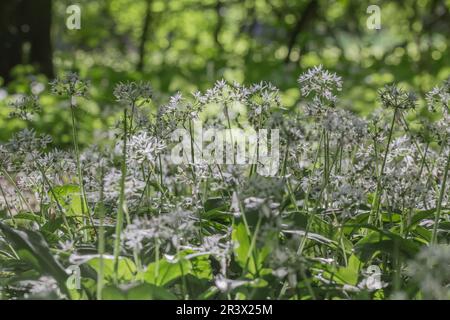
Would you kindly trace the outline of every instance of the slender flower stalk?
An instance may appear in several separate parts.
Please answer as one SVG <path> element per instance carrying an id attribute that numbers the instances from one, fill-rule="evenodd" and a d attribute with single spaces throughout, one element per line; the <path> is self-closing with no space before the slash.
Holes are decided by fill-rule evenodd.
<path id="1" fill-rule="evenodd" d="M 99 267 L 97 275 L 97 283 L 96 296 L 97 300 L 102 300 L 103 296 L 104 278 L 104 264 L 105 242 L 105 235 L 104 220 L 105 216 L 104 197 L 104 183 L 103 185 L 104 177 L 104 168 L 105 167 L 101 166 L 101 170 L 100 179 L 101 183 L 98 207 L 99 224 L 98 237 L 98 245 L 99 263 Z"/>
<path id="2" fill-rule="evenodd" d="M 388 139 L 384 155 L 382 164 L 379 172 L 377 176 L 377 185 L 373 202 L 372 207 L 375 211 L 375 217 L 377 217 L 380 224 L 382 224 L 382 218 L 379 214 L 382 192 L 382 181 L 384 174 L 387 158 L 389 152 L 389 148 L 391 143 L 392 137 L 394 130 L 395 120 L 396 122 L 397 109 L 395 109 L 393 117 L 391 123 L 388 135 Z M 371 211 L 370 217 L 373 215 Z"/>
<path id="3" fill-rule="evenodd" d="M 85 190 L 81 164 L 76 120 L 75 112 L 76 104 L 76 97 L 86 97 L 89 89 L 89 82 L 80 79 L 79 75 L 70 71 L 64 77 L 56 79 L 50 83 L 52 92 L 60 96 L 65 96 L 69 98 L 69 105 L 71 111 L 72 131 L 72 135 L 75 154 L 78 181 L 81 204 L 81 209 L 83 217 L 83 223 L 84 227 L 90 225 L 96 231 L 93 225 Z M 87 242 L 90 238 L 87 228 L 84 228 L 84 241 Z"/>
<path id="4" fill-rule="evenodd" d="M 392 85 L 388 85 L 379 91 L 379 96 L 384 108 L 393 109 L 394 113 L 392 119 L 388 134 L 388 139 L 380 171 L 378 174 L 377 185 L 373 202 L 372 207 L 375 211 L 375 218 L 378 218 L 378 222 L 382 227 L 382 216 L 380 213 L 381 199 L 383 191 L 382 188 L 382 181 L 384 177 L 386 164 L 390 146 L 394 131 L 394 126 L 397 118 L 402 116 L 401 112 L 413 109 L 415 108 L 417 99 L 414 93 L 405 91 L 399 88 L 394 84 Z M 373 209 L 369 217 L 372 217 Z"/>
<path id="5" fill-rule="evenodd" d="M 81 165 L 80 158 L 80 153 L 79 149 L 77 127 L 76 123 L 75 110 L 76 105 L 75 102 L 75 98 L 73 95 L 70 100 L 71 100 L 70 109 L 71 109 L 72 127 L 73 144 L 74 146 L 77 171 L 79 185 L 79 189 L 81 201 L 81 207 L 83 218 L 83 222 L 85 226 L 89 225 L 95 229 L 93 225 L 92 219 L 87 201 L 86 193 L 85 191 L 84 182 Z M 84 234 L 84 241 L 89 241 L 89 234 L 87 229 L 85 227 Z"/>
<path id="6" fill-rule="evenodd" d="M 438 227 L 441 215 L 442 205 L 443 200 L 446 188 L 446 184 L 450 165 L 450 150 L 447 157 L 446 166 L 444 170 L 444 174 L 442 180 L 439 197 L 437 203 L 437 205 L 435 215 L 435 219 L 433 228 L 432 237 L 430 243 L 432 245 L 436 244 L 437 242 Z"/>
<path id="7" fill-rule="evenodd" d="M 121 239 L 120 239 L 124 221 L 124 214 L 126 214 L 127 219 L 127 223 L 131 224 L 126 205 L 125 196 L 125 182 L 127 171 L 126 157 L 127 155 L 127 110 L 125 107 L 123 117 L 123 130 L 124 132 L 121 170 L 120 189 L 119 202 L 117 214 L 116 228 L 114 246 L 114 279 L 117 283 L 118 279 L 118 275 L 119 257 L 121 249 Z"/>
<path id="8" fill-rule="evenodd" d="M 123 128 L 122 155 L 121 164 L 121 173 L 119 189 L 119 196 L 117 214 L 115 235 L 114 244 L 114 281 L 118 283 L 119 261 L 119 257 L 121 250 L 121 236 L 125 217 L 128 225 L 132 224 L 130 218 L 126 201 L 126 195 L 125 193 L 127 173 L 127 159 L 129 135 L 137 106 L 150 102 L 152 94 L 152 89 L 150 84 L 142 82 L 140 83 L 126 82 L 117 84 L 114 90 L 114 95 L 117 101 L 124 104 L 123 118 L 122 122 Z M 130 122 L 128 122 L 128 108 L 131 108 Z M 134 253 L 135 264 L 139 266 L 139 261 Z"/>

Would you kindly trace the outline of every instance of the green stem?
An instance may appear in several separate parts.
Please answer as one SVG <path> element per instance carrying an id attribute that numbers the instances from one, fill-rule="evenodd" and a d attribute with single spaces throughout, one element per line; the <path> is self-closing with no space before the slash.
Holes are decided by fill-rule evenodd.
<path id="1" fill-rule="evenodd" d="M 154 272 L 155 279 L 158 279 L 159 275 L 160 256 L 160 245 L 158 241 L 158 239 L 156 239 L 155 242 L 155 274 Z"/>
<path id="2" fill-rule="evenodd" d="M 322 144 L 324 139 L 323 134 L 321 134 L 319 142 L 319 145 L 316 153 L 311 172 L 309 173 L 308 180 L 310 181 L 319 160 L 320 152 L 321 154 Z M 304 202 L 304 211 L 306 211 L 308 215 L 309 209 L 309 197 L 311 190 L 311 183 L 308 187 L 305 197 Z"/>
<path id="3" fill-rule="evenodd" d="M 288 139 L 286 147 L 286 149 L 284 157 L 282 173 L 282 175 L 284 178 L 287 172 L 287 165 L 289 153 L 290 140 Z"/>
<path id="4" fill-rule="evenodd" d="M 233 134 L 231 130 L 231 121 L 230 119 L 228 106 L 229 105 L 225 104 L 225 113 L 228 127 L 229 131 L 230 141 L 232 148 L 233 159 L 233 163 L 236 164 L 235 149 L 234 141 L 233 136 Z"/>
<path id="5" fill-rule="evenodd" d="M 126 214 L 127 222 L 130 225 L 130 219 L 126 208 L 125 197 L 125 192 L 126 170 L 127 166 L 126 165 L 127 141 L 127 108 L 125 108 L 124 111 L 123 129 L 124 127 L 123 148 L 122 152 L 121 177 L 120 186 L 119 205 L 117 215 L 116 228 L 115 232 L 114 253 L 114 281 L 117 282 L 118 280 L 118 272 L 119 258 L 121 247 L 121 241 L 120 239 L 124 221 L 124 213 Z"/>
<path id="6" fill-rule="evenodd" d="M 246 262 L 243 274 L 245 276 L 246 273 L 248 269 L 248 264 L 249 266 L 251 256 L 253 256 L 256 275 L 260 274 L 259 273 L 257 262 L 257 255 L 255 251 L 254 250 L 256 243 L 257 235 L 258 235 L 262 220 L 262 216 L 260 213 L 258 219 L 255 229 L 253 236 L 252 235 L 249 249 L 247 253 Z"/>
<path id="7" fill-rule="evenodd" d="M 98 242 L 99 264 L 99 269 L 97 275 L 97 290 L 96 294 L 97 300 L 102 300 L 102 295 L 104 279 L 104 261 L 103 257 L 105 248 L 105 239 L 104 216 L 105 212 L 104 203 L 104 186 L 103 182 L 104 176 L 104 169 L 102 166 L 101 173 L 101 180 L 102 182 L 100 191 L 99 214 L 99 227 Z"/>
<path id="8" fill-rule="evenodd" d="M 431 242 L 432 245 L 436 244 L 437 241 L 438 225 L 440 218 L 442 206 L 443 199 L 446 187 L 446 182 L 450 165 L 450 150 L 448 153 L 447 161 L 441 186 L 438 203 L 437 202 L 437 207 L 435 217 Z"/>
<path id="9" fill-rule="evenodd" d="M 86 220 L 90 222 L 90 223 L 93 228 L 93 223 L 88 204 L 87 203 L 87 199 L 84 184 L 82 172 L 80 159 L 80 155 L 78 143 L 78 139 L 76 122 L 75 113 L 75 107 L 72 103 L 72 97 L 71 102 L 70 110 L 71 108 L 72 127 L 73 143 L 75 152 L 77 171 L 80 193 L 81 203 L 81 207 L 83 218 L 83 225 L 87 226 Z M 89 239 L 89 235 L 86 228 L 84 230 L 84 240 L 87 242 Z M 87 219 L 85 218 L 87 214 Z"/>
<path id="10" fill-rule="evenodd" d="M 393 134 L 393 129 L 394 127 L 397 114 L 397 109 L 395 109 L 394 113 L 390 127 L 387 145 L 386 148 L 384 155 L 382 164 L 378 177 L 377 181 L 377 185 L 374 199 L 374 203 L 375 207 L 372 206 L 372 210 L 375 209 L 375 218 L 376 216 L 379 220 L 380 224 L 381 227 L 382 219 L 381 215 L 379 215 L 381 199 L 381 192 L 382 194 L 381 185 L 381 181 L 383 177 L 386 164 L 387 160 L 387 156 L 389 152 L 389 149 Z M 372 211 L 369 217 L 370 220 L 372 216 Z"/>

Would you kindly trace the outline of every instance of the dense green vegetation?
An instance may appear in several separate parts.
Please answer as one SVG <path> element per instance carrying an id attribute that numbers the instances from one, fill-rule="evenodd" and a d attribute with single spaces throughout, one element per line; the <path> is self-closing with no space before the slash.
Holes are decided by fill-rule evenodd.
<path id="1" fill-rule="evenodd" d="M 41 60 L 33 50 L 38 25 L 13 18 L 15 0 L 0 4 L 2 41 L 0 107 L 0 299 L 410 299 L 450 299 L 450 181 L 450 113 L 449 1 L 421 1 L 381 2 L 381 30 L 367 29 L 367 3 L 356 1 L 281 1 L 277 0 L 215 1 L 178 0 L 174 1 L 142 0 L 81 1 L 81 30 L 66 29 L 68 1 L 48 1 L 49 7 L 39 7 L 49 23 L 46 36 L 53 44 Z M 204 129 L 279 132 L 279 141 L 269 140 L 269 150 L 277 150 L 275 171 L 266 171 L 268 164 L 257 150 L 255 163 L 207 161 L 199 150 L 197 126 L 200 121 Z M 179 141 L 172 136 L 178 130 L 185 132 L 181 164 L 173 160 Z M 22 40 L 19 61 L 14 62 L 10 39 Z M 230 135 L 224 147 L 234 146 L 241 137 Z M 12 37 L 11 33 L 18 22 L 21 26 Z"/>

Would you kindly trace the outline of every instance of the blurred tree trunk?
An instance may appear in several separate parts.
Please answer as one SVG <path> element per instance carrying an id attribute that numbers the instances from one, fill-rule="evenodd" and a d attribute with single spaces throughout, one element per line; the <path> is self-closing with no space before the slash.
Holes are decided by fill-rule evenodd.
<path id="1" fill-rule="evenodd" d="M 52 58 L 53 58 L 53 52 L 51 40 L 52 7 L 52 0 L 42 0 L 38 1 L 34 0 L 27 0 L 27 8 L 28 18 L 30 22 L 30 26 L 29 41 L 31 45 L 29 60 L 31 64 L 38 66 L 39 71 L 46 75 L 47 77 L 52 78 L 54 74 Z"/>
<path id="2" fill-rule="evenodd" d="M 139 58 L 138 62 L 137 67 L 136 66 L 137 71 L 142 71 L 144 67 L 145 51 L 145 46 L 148 36 L 148 31 L 151 19 L 151 10 L 152 0 L 147 0 L 146 3 L 146 10 L 141 37 L 139 47 Z"/>
<path id="3" fill-rule="evenodd" d="M 7 82 L 11 80 L 10 75 L 11 69 L 15 66 L 21 63 L 22 57 L 22 39 L 21 30 L 19 24 L 19 18 L 18 13 L 19 1 L 7 0 L 2 0 L 0 3 L 0 76 Z"/>
<path id="4" fill-rule="evenodd" d="M 291 54 L 295 44 L 296 44 L 297 40 L 299 34 L 304 31 L 304 29 L 310 21 L 314 19 L 317 13 L 318 7 L 318 1 L 314 0 L 310 0 L 307 4 L 304 9 L 299 15 L 293 28 L 291 31 L 288 41 L 288 52 L 285 58 L 285 63 L 288 64 L 291 58 Z"/>
<path id="5" fill-rule="evenodd" d="M 29 63 L 35 65 L 38 71 L 43 73 L 48 77 L 53 77 L 52 50 L 50 29 L 52 13 L 51 8 L 52 0 L 0 0 L 0 75 L 7 83 L 12 80 L 11 72 L 14 67 L 23 63 Z M 24 44 L 29 43 L 29 51 L 24 51 Z"/>

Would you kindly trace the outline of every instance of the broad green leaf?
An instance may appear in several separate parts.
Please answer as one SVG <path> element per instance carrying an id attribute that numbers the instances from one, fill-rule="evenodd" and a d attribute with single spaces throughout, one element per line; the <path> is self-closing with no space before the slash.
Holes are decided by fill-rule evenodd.
<path id="1" fill-rule="evenodd" d="M 227 206 L 226 202 L 225 204 L 222 197 L 213 197 L 208 199 L 207 199 L 204 204 L 204 211 L 206 212 L 211 211 L 215 209 L 222 209 L 227 207 Z"/>
<path id="2" fill-rule="evenodd" d="M 159 286 L 163 286 L 172 281 L 184 275 L 190 274 L 192 270 L 192 265 L 190 261 L 183 258 L 178 259 L 174 262 L 169 261 L 164 258 L 160 260 L 159 259 L 159 263 L 154 262 L 149 264 L 147 270 L 144 274 L 144 281 L 151 284 L 155 284 Z"/>
<path id="3" fill-rule="evenodd" d="M 432 233 L 431 231 L 424 228 L 420 226 L 416 226 L 413 233 L 419 235 L 423 240 L 424 238 L 425 243 L 429 243 L 430 242 L 432 237 Z"/>
<path id="4" fill-rule="evenodd" d="M 410 223 L 407 228 L 408 228 L 408 230 L 416 225 L 422 221 L 422 220 L 427 219 L 434 218 L 436 209 L 432 209 L 430 210 L 426 210 L 420 211 L 414 214 L 411 219 Z"/>
<path id="5" fill-rule="evenodd" d="M 137 271 L 134 262 L 127 258 L 123 257 L 119 257 L 118 270 L 118 279 L 125 281 L 130 281 L 134 279 Z M 106 278 L 113 278 L 114 274 L 114 258 L 111 256 L 103 256 L 103 273 Z M 95 270 L 95 271 L 99 272 L 100 268 L 100 257 L 96 256 L 85 262 Z"/>
<path id="6" fill-rule="evenodd" d="M 385 230 L 381 230 L 371 225 L 360 225 L 359 228 L 373 230 L 356 243 L 354 248 L 360 259 L 367 261 L 377 252 L 381 252 L 393 254 L 397 251 L 409 258 L 413 258 L 418 253 L 420 246 L 412 239 L 407 239 L 403 238 L 398 234 L 394 232 Z"/>
<path id="7" fill-rule="evenodd" d="M 199 279 L 204 279 L 211 280 L 213 276 L 209 255 L 200 255 L 188 260 L 191 262 L 192 266 L 191 274 Z"/>
<path id="8" fill-rule="evenodd" d="M 355 286 L 358 282 L 358 280 L 360 273 L 362 265 L 361 261 L 354 255 L 351 255 L 349 259 L 348 260 L 348 265 L 345 267 L 340 267 L 337 272 L 336 275 L 346 283 Z"/>
<path id="9" fill-rule="evenodd" d="M 68 276 L 65 270 L 52 254 L 48 245 L 42 235 L 34 231 L 28 230 L 15 230 L 0 221 L 0 229 L 22 259 L 30 263 L 42 273 L 51 275 L 58 283 L 62 291 L 67 293 L 66 285 L 65 284 Z"/>
<path id="10" fill-rule="evenodd" d="M 234 243 L 234 252 L 235 258 L 238 263 L 243 269 L 248 271 L 253 274 L 255 274 L 257 269 L 260 272 L 264 264 L 265 260 L 271 251 L 271 246 L 272 244 L 269 240 L 264 246 L 256 247 L 256 246 L 250 251 L 251 244 L 251 240 L 246 228 L 243 222 L 234 225 L 232 233 L 232 239 Z M 267 234 L 267 239 L 272 238 L 271 235 Z M 276 236 L 278 234 L 273 234 Z"/>
<path id="11" fill-rule="evenodd" d="M 232 239 L 234 243 L 234 254 L 236 260 L 243 269 L 246 269 L 252 273 L 256 273 L 256 263 L 252 252 L 249 252 L 251 243 L 248 233 L 243 222 L 234 225 L 232 233 Z M 253 251 L 257 250 L 254 247 Z"/>
<path id="12" fill-rule="evenodd" d="M 82 209 L 82 198 L 80 192 L 79 186 L 75 185 L 66 185 L 62 186 L 58 186 L 53 188 L 53 190 L 58 199 L 60 203 L 64 208 L 69 216 L 72 215 L 80 216 L 83 214 Z M 66 201 L 67 197 L 71 201 Z"/>

